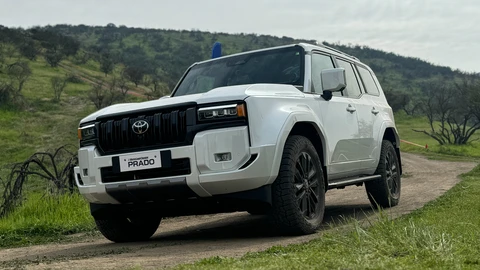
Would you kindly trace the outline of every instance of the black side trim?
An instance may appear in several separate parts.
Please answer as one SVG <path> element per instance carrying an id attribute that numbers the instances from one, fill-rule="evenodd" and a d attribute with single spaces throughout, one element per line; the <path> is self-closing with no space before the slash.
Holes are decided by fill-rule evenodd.
<path id="1" fill-rule="evenodd" d="M 238 169 L 241 170 L 246 168 L 256 160 L 258 156 L 258 154 L 253 154 L 247 162 Z"/>
<path id="2" fill-rule="evenodd" d="M 271 204 L 272 200 L 271 185 L 267 185 L 259 188 L 250 190 L 233 193 L 226 194 L 216 195 L 214 197 L 220 200 L 227 200 L 250 201 L 262 202 L 266 203 Z"/>

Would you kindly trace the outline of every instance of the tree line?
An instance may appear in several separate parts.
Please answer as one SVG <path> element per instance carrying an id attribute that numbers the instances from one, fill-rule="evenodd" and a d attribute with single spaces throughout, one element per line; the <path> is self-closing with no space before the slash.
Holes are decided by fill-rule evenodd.
<path id="1" fill-rule="evenodd" d="M 239 33 L 235 34 L 202 32 L 194 29 L 190 31 L 183 30 L 131 28 L 109 24 L 105 26 L 67 25 L 58 25 L 25 29 L 0 28 L 0 61 L 2 65 L 2 51 L 4 57 L 12 54 L 11 50 L 17 50 L 25 59 L 34 60 L 41 55 L 51 67 L 59 66 L 64 59 L 68 58 L 78 65 L 83 65 L 90 61 L 96 61 L 106 78 L 94 83 L 88 97 L 98 109 L 123 100 L 128 92 L 137 87 L 148 88 L 146 95 L 149 99 L 157 98 L 170 92 L 189 65 L 209 58 L 212 44 L 217 41 L 222 42 L 224 54 L 229 54 L 244 51 L 301 42 L 317 43 L 313 40 L 302 40 L 285 37 Z M 476 129 L 478 122 L 476 94 L 478 90 L 478 74 L 469 74 L 447 67 L 437 66 L 417 58 L 406 57 L 358 45 L 346 45 L 322 42 L 326 45 L 336 48 L 359 58 L 374 70 L 384 89 L 390 104 L 395 111 L 403 111 L 410 115 L 426 115 L 431 125 L 431 131 L 422 131 L 433 137 L 442 144 L 450 143 L 463 144 L 469 140 Z M 32 75 L 27 62 L 20 60 L 0 66 L 8 76 L 8 82 L 0 83 L 0 101 L 10 99 L 18 99 L 25 82 Z M 78 80 L 74 75 L 62 78 L 52 78 L 51 84 L 54 94 L 54 100 L 58 100 L 67 82 L 74 82 Z M 449 100 L 446 107 L 444 99 Z"/>

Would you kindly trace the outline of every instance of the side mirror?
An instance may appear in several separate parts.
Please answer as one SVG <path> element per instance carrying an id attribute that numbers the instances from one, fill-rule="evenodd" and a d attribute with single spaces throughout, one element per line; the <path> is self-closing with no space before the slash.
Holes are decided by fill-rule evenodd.
<path id="1" fill-rule="evenodd" d="M 332 96 L 332 92 L 336 92 L 344 90 L 346 87 L 346 80 L 345 69 L 343 68 L 336 68 L 332 69 L 326 69 L 321 71 L 321 79 L 322 83 L 323 93 L 322 98 L 323 96 L 326 100 L 330 100 Z"/>

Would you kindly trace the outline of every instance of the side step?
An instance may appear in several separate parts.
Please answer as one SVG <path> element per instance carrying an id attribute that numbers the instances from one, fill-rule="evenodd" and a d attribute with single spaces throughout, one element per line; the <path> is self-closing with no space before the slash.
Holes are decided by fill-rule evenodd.
<path id="1" fill-rule="evenodd" d="M 364 182 L 374 180 L 381 178 L 381 175 L 372 175 L 370 176 L 358 177 L 341 179 L 331 183 L 329 183 L 328 188 L 328 189 L 339 188 L 343 188 L 346 186 L 363 183 Z"/>

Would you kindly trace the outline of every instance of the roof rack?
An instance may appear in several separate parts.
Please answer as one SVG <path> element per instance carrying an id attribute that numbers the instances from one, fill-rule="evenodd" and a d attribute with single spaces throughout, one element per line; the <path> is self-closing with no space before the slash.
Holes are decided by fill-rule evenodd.
<path id="1" fill-rule="evenodd" d="M 356 60 L 360 61 L 357 57 L 353 56 L 339 50 L 323 44 L 324 43 L 317 43 L 318 46 L 334 51 L 340 54 L 342 54 L 346 56 L 350 57 Z"/>

